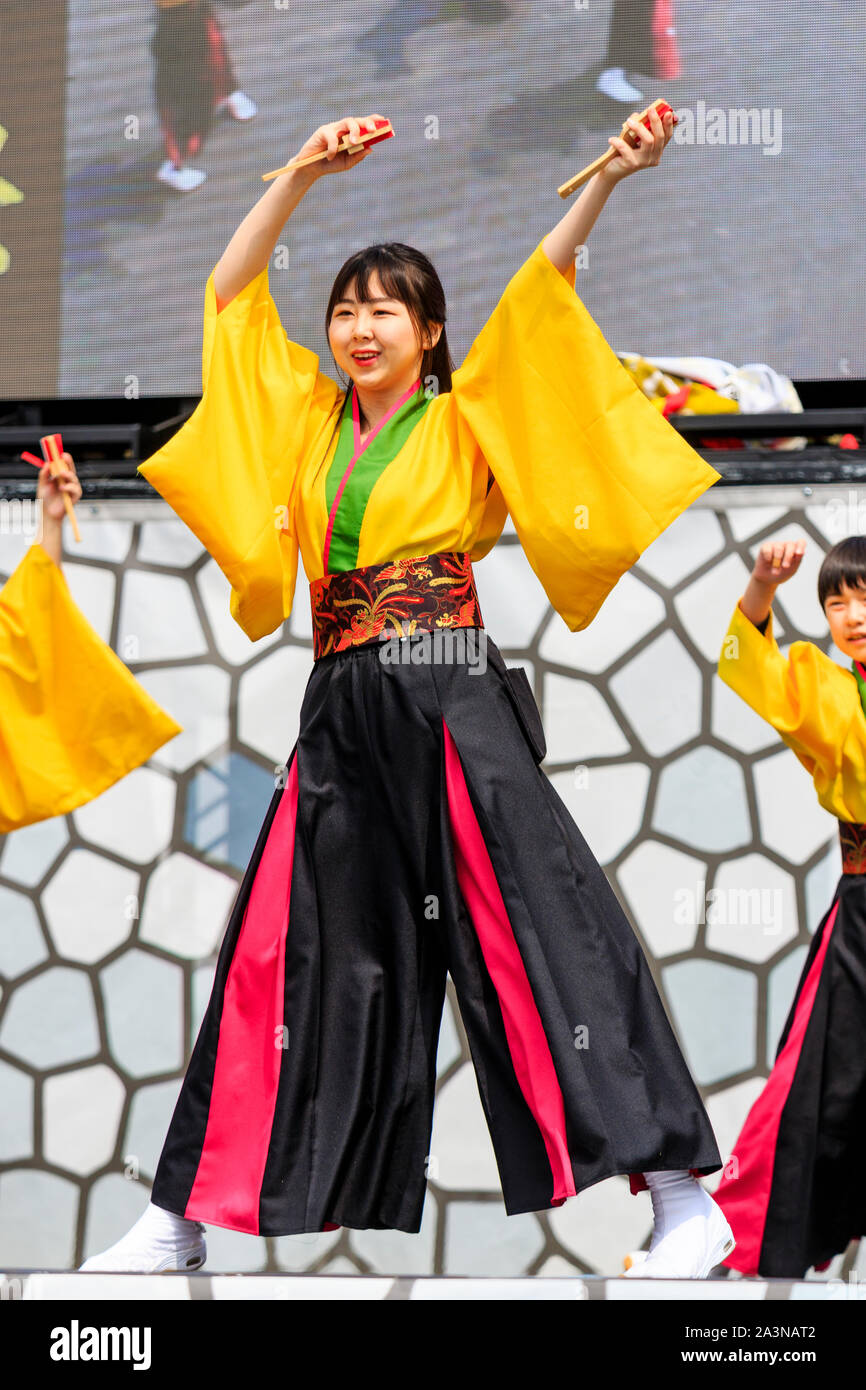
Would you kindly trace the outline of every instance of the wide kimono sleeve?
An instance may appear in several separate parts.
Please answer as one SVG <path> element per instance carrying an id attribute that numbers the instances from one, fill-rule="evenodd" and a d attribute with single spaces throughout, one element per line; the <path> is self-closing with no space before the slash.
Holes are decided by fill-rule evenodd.
<path id="1" fill-rule="evenodd" d="M 0 592 L 0 834 L 74 810 L 93 799 L 147 759 L 182 729 L 147 693 L 112 649 L 100 638 L 72 599 L 63 573 L 40 544 L 32 544 Z"/>
<path id="2" fill-rule="evenodd" d="M 793 641 L 784 656 L 774 638 L 772 610 L 764 634 L 746 616 L 737 603 L 723 642 L 717 668 L 720 678 L 778 732 L 813 778 L 817 775 L 825 782 L 835 782 L 852 752 L 862 766 L 863 738 L 850 739 L 852 724 L 863 717 L 855 680 L 811 641 Z"/>
<path id="3" fill-rule="evenodd" d="M 294 509 L 295 481 L 306 457 L 323 441 L 331 409 L 341 392 L 338 385 L 318 370 L 318 355 L 288 339 L 271 295 L 266 267 L 218 313 L 212 271 L 206 284 L 202 344 L 202 397 L 191 417 L 161 449 L 140 465 L 139 471 L 199 538 L 231 584 L 230 612 L 252 641 L 274 630 L 291 612 L 298 566 L 298 546 Z"/>
<path id="4" fill-rule="evenodd" d="M 720 477 L 655 409 L 614 354 L 574 290 L 575 270 L 572 264 L 567 278 L 553 265 L 540 244 L 513 277 L 453 379 L 451 396 L 461 436 L 467 432 L 481 451 L 503 495 L 525 553 L 553 605 L 572 631 L 590 623 L 615 583 L 649 545 L 693 501 Z"/>

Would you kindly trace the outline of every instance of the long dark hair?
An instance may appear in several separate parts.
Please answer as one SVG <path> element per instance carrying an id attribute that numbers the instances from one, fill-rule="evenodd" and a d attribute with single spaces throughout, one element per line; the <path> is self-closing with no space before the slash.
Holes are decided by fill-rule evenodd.
<path id="1" fill-rule="evenodd" d="M 820 568 L 818 578 L 818 598 L 822 609 L 828 596 L 841 595 L 842 584 L 853 589 L 866 587 L 866 535 L 851 535 L 834 545 L 827 553 Z"/>
<path id="2" fill-rule="evenodd" d="M 368 303 L 371 274 L 376 272 L 386 295 L 404 304 L 414 325 L 419 346 L 426 334 L 432 337 L 432 326 L 442 324 L 442 331 L 434 347 L 423 348 L 418 393 L 423 395 L 432 377 L 436 394 L 451 390 L 453 366 L 445 326 L 447 316 L 445 294 L 436 269 L 424 253 L 401 242 L 374 244 L 355 253 L 344 262 L 333 283 L 325 316 L 325 328 L 327 333 L 336 304 L 346 296 L 347 289 L 354 278 L 356 299 Z M 338 397 L 330 413 L 339 412 L 344 402 Z M 351 383 L 343 382 L 347 392 Z"/>

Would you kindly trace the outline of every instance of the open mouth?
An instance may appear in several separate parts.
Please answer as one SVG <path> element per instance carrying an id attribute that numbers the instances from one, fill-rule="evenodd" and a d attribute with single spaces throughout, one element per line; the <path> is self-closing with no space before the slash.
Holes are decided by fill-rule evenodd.
<path id="1" fill-rule="evenodd" d="M 377 360 L 380 354 L 377 352 L 363 352 L 365 353 L 352 354 L 354 360 L 361 363 L 371 362 Z"/>

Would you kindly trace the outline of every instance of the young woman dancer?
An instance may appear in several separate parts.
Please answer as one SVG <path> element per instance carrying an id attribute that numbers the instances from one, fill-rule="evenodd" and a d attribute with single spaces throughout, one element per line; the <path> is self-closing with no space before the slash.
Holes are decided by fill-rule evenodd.
<path id="1" fill-rule="evenodd" d="M 206 284 L 202 400 L 188 423 L 140 469 L 200 538 L 231 581 L 231 612 L 252 639 L 275 630 L 292 609 L 299 546 L 310 582 L 315 661 L 301 707 L 299 736 L 282 772 L 229 920 L 206 1013 L 160 1158 L 148 1209 L 126 1237 L 83 1269 L 191 1269 L 205 1260 L 204 1222 L 269 1235 L 351 1228 L 421 1229 L 445 974 L 453 977 L 509 1214 L 548 1209 L 607 1176 L 629 1173 L 634 1191 L 650 1186 L 656 1218 L 653 1249 L 640 1273 L 704 1276 L 731 1246 L 730 1228 L 696 1178 L 722 1166 L 715 1139 L 631 926 L 597 861 L 541 768 L 544 735 L 527 683 L 510 673 L 483 627 L 471 564 L 492 548 L 510 511 L 522 545 L 552 602 L 572 630 L 585 626 L 641 551 L 719 476 L 642 397 L 574 293 L 574 257 L 618 179 L 658 162 L 674 123 L 638 129 L 638 150 L 612 136 L 618 154 L 515 274 L 460 369 L 451 373 L 442 285 L 427 257 L 402 242 L 370 247 L 351 256 L 336 277 L 325 317 L 332 354 L 350 382 L 346 391 L 319 370 L 317 355 L 286 338 L 268 287 L 268 260 L 286 219 L 315 180 L 369 158 L 335 151 L 344 132 L 356 137 L 373 121 L 349 118 L 319 127 L 298 157 L 327 150 L 327 159 L 281 176 L 243 221 Z"/>
<path id="2" fill-rule="evenodd" d="M 71 455 L 63 453 L 65 468 L 53 477 L 47 464 L 40 470 L 36 498 L 41 507 L 41 542 L 32 543 L 0 592 L 0 835 L 74 810 L 93 799 L 146 760 L 182 728 L 161 709 L 86 620 L 72 598 L 61 569 L 61 532 L 65 514 L 63 492 L 74 502 L 82 495 Z"/>
<path id="3" fill-rule="evenodd" d="M 776 588 L 798 572 L 806 541 L 770 541 L 761 546 L 747 589 L 738 602 L 723 644 L 718 668 L 721 678 L 775 728 L 812 777 L 820 805 L 838 818 L 843 868 L 831 902 L 814 933 L 766 1085 L 749 1112 L 715 1196 L 734 1230 L 738 1247 L 724 1262 L 748 1275 L 800 1278 L 812 1266 L 822 1267 L 866 1231 L 866 1196 L 863 1189 L 860 1146 L 866 1129 L 866 537 L 854 535 L 832 547 L 818 571 L 818 597 L 837 649 L 851 660 L 847 671 L 812 642 L 795 640 L 783 656 L 774 638 L 772 604 Z"/>

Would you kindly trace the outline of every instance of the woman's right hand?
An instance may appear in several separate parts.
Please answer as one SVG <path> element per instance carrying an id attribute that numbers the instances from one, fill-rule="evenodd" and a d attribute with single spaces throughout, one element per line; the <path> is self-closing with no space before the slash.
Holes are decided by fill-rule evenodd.
<path id="1" fill-rule="evenodd" d="M 761 546 L 753 567 L 752 577 L 760 583 L 774 587 L 790 579 L 797 571 L 805 551 L 806 543 L 804 539 L 792 541 L 766 541 Z"/>
<path id="2" fill-rule="evenodd" d="M 61 524 L 65 514 L 64 493 L 68 494 L 73 504 L 79 501 L 82 495 L 82 488 L 76 472 L 72 456 L 66 451 L 62 455 L 63 468 L 53 475 L 49 464 L 45 463 L 40 471 L 37 484 L 37 498 L 42 504 L 43 522 Z"/>
<path id="3" fill-rule="evenodd" d="M 375 129 L 375 121 L 386 119 L 377 113 L 365 118 L 349 117 L 322 125 L 311 136 L 292 159 L 300 160 L 327 150 L 327 157 L 306 166 L 306 171 L 315 177 L 343 171 L 364 161 L 370 151 L 369 145 L 354 154 L 344 151 L 337 152 L 338 143 L 347 135 L 356 143 L 361 134 L 369 133 Z"/>

